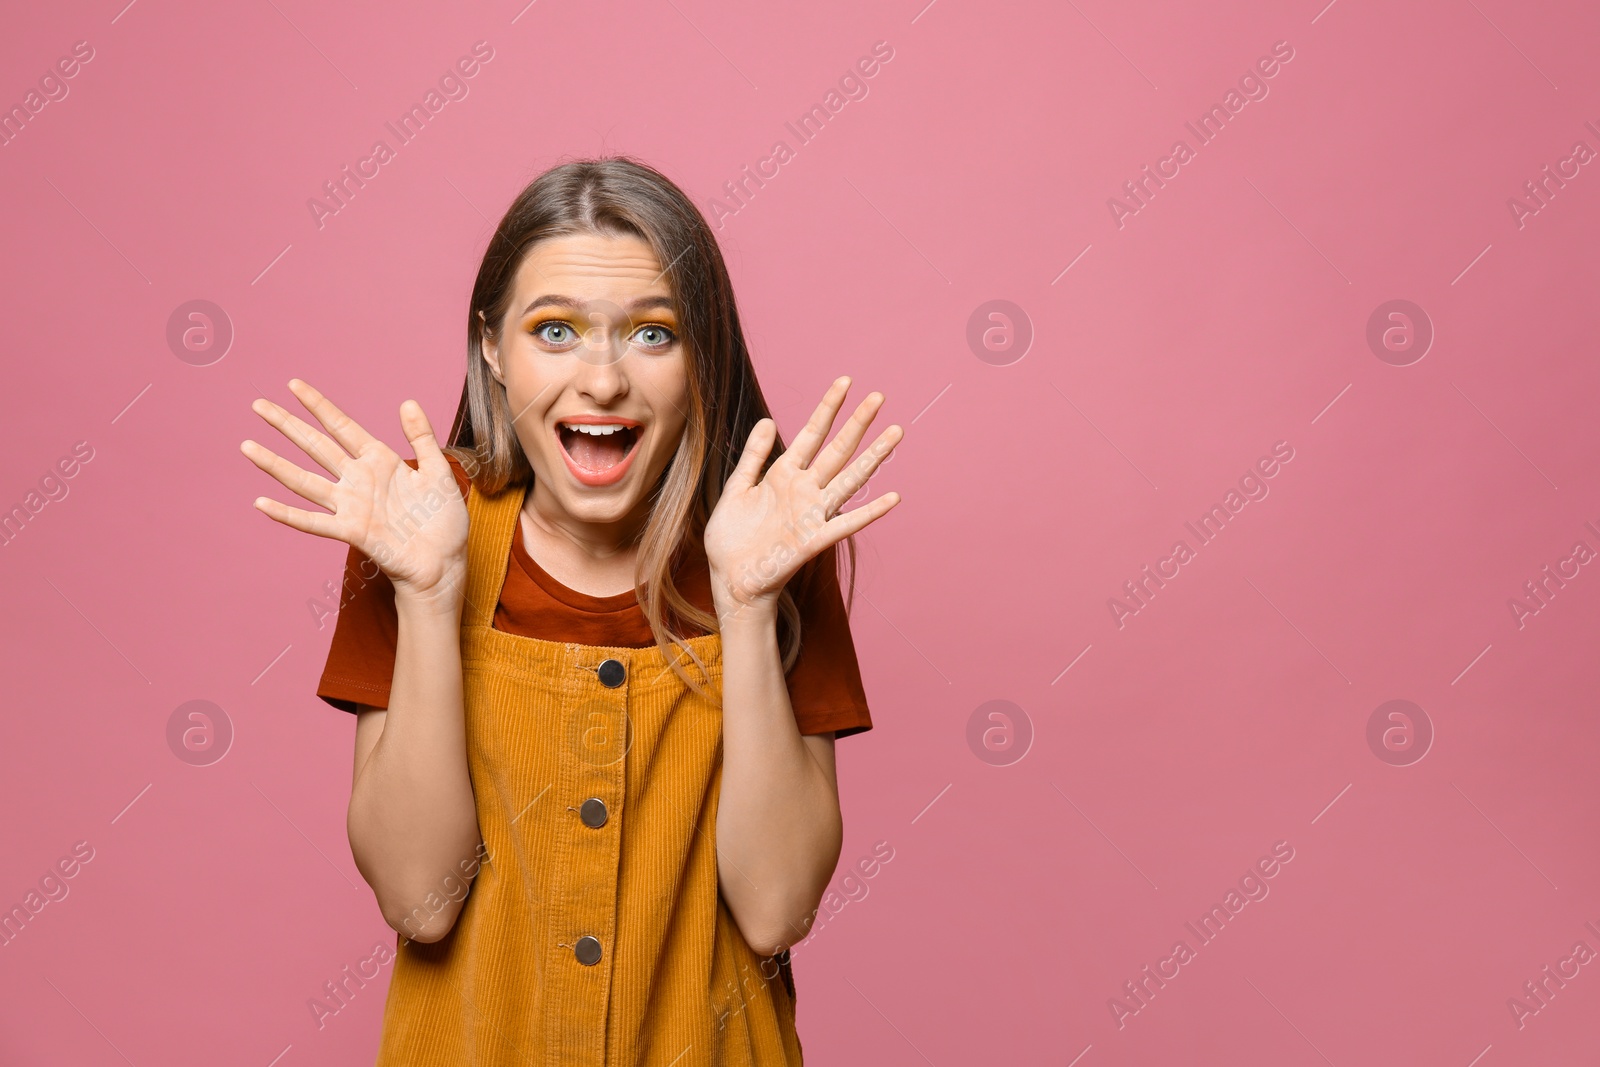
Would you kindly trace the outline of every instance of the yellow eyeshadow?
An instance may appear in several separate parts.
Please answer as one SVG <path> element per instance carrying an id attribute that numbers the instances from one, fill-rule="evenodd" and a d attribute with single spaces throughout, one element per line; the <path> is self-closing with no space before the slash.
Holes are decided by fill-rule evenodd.
<path id="1" fill-rule="evenodd" d="M 552 309 L 547 312 L 537 312 L 529 316 L 523 323 L 523 329 L 532 330 L 547 322 L 554 321 L 566 322 L 580 329 L 584 326 L 583 317 L 572 312 L 559 309 Z M 657 312 L 632 320 L 633 329 L 649 325 L 659 325 L 675 331 L 678 329 L 675 316 L 667 312 Z"/>

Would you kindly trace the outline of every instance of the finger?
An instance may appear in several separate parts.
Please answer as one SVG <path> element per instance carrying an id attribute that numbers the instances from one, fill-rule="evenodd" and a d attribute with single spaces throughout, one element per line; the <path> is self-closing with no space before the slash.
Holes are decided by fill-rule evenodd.
<path id="1" fill-rule="evenodd" d="M 294 508 L 267 497 L 258 497 L 253 503 L 257 509 L 281 524 L 315 535 L 339 540 L 333 516 Z"/>
<path id="2" fill-rule="evenodd" d="M 342 477 L 342 470 L 350 458 L 335 442 L 275 402 L 261 397 L 251 403 L 252 410 L 299 447 L 325 470 L 336 477 Z"/>
<path id="3" fill-rule="evenodd" d="M 287 488 L 303 498 L 332 511 L 334 484 L 319 476 L 314 475 L 252 440 L 247 440 L 241 444 L 241 450 L 256 466 L 276 479 Z"/>
<path id="4" fill-rule="evenodd" d="M 828 544 L 836 543 L 858 532 L 893 509 L 902 499 L 898 492 L 889 492 L 848 512 L 842 513 L 831 520 L 822 528 Z"/>
<path id="5" fill-rule="evenodd" d="M 904 436 L 904 431 L 897 423 L 887 428 L 862 455 L 829 482 L 824 492 L 829 514 L 853 497 L 891 455 Z"/>
<path id="6" fill-rule="evenodd" d="M 400 406 L 400 416 L 402 428 L 421 466 L 436 466 L 447 461 L 429 421 L 420 405 L 415 400 L 408 400 Z"/>
<path id="7" fill-rule="evenodd" d="M 757 422 L 751 431 L 739 460 L 724 487 L 724 492 L 734 489 L 747 489 L 755 484 L 776 438 L 776 424 L 772 418 L 763 418 Z"/>
<path id="8" fill-rule="evenodd" d="M 359 456 L 364 449 L 378 440 L 312 386 L 300 379 L 290 379 L 289 388 L 330 434 L 338 442 L 353 456 Z"/>
<path id="9" fill-rule="evenodd" d="M 842 376 L 832 383 L 811 418 L 797 435 L 785 453 L 785 458 L 792 458 L 799 467 L 806 468 L 811 463 L 827 434 L 850 386 L 850 377 Z"/>
<path id="10" fill-rule="evenodd" d="M 884 396 L 881 392 L 873 392 L 864 399 L 831 443 L 821 451 L 808 468 L 816 473 L 817 479 L 823 484 L 828 484 L 851 459 L 870 425 L 882 407 Z"/>

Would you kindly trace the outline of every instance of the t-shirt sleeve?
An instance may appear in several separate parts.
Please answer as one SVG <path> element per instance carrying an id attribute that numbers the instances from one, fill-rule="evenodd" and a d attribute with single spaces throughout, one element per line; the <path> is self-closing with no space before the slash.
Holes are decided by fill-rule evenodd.
<path id="1" fill-rule="evenodd" d="M 873 728 L 840 585 L 833 566 L 824 566 L 798 605 L 802 621 L 800 653 L 786 680 L 800 734 L 834 733 L 839 738 Z M 340 607 L 317 695 L 333 707 L 353 713 L 359 704 L 388 707 L 398 636 L 398 620 L 392 584 L 378 566 L 353 547 L 347 553 Z M 469 483 L 465 472 L 452 456 L 451 463 L 464 496 Z"/>
<path id="2" fill-rule="evenodd" d="M 842 593 L 835 568 L 824 564 L 805 600 L 797 605 L 801 614 L 801 651 L 788 677 L 791 701 L 801 735 L 834 732 L 840 738 L 872 729 L 872 724 Z"/>
<path id="3" fill-rule="evenodd" d="M 338 616 L 325 665 L 316 694 L 335 708 L 354 713 L 358 704 L 387 708 L 398 642 L 398 617 L 392 583 L 366 555 L 352 546 L 347 553 Z M 470 481 L 454 456 L 447 457 L 464 498 Z M 404 461 L 415 468 L 415 458 Z"/>
<path id="4" fill-rule="evenodd" d="M 346 559 L 341 603 L 326 662 L 316 694 L 335 708 L 356 713 L 358 704 L 387 707 L 398 639 L 398 619 L 392 583 L 363 553 L 351 546 Z"/>

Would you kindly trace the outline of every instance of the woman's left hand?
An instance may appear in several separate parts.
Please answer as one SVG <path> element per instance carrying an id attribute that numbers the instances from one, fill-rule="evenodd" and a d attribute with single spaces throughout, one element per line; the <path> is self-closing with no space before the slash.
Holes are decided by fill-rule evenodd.
<path id="1" fill-rule="evenodd" d="M 857 493 L 905 435 L 900 425 L 890 425 L 858 460 L 850 460 L 885 399 L 881 393 L 868 394 L 833 441 L 821 448 L 848 391 L 851 379 L 842 376 L 832 384 L 814 414 L 792 443 L 763 474 L 762 468 L 777 437 L 776 423 L 768 417 L 761 420 L 752 429 L 743 453 L 706 525 L 704 541 L 718 614 L 774 604 L 788 580 L 810 559 L 884 515 L 900 501 L 899 493 L 888 492 L 850 511 L 836 515 L 837 509 Z"/>

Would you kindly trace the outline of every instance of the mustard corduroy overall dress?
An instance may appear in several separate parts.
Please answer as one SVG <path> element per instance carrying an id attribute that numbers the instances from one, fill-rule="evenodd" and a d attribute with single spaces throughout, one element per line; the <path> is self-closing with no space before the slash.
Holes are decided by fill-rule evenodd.
<path id="1" fill-rule="evenodd" d="M 452 932 L 431 945 L 399 937 L 383 1025 L 378 1067 L 717 1065 L 801 1064 L 791 972 L 751 950 L 719 895 L 715 834 L 722 759 L 720 704 L 698 695 L 673 673 L 659 648 L 601 647 L 516 636 L 492 627 L 527 485 L 486 497 L 470 487 L 468 569 L 461 638 L 468 762 L 485 857 Z M 721 698 L 721 637 L 710 633 L 689 642 L 709 672 L 709 691 Z M 686 656 L 686 673 L 705 678 Z"/>

